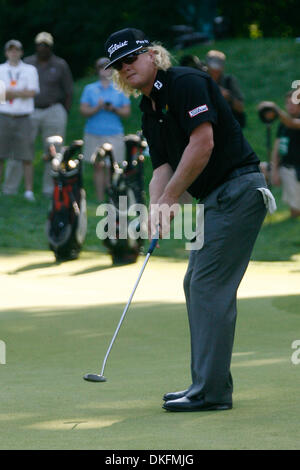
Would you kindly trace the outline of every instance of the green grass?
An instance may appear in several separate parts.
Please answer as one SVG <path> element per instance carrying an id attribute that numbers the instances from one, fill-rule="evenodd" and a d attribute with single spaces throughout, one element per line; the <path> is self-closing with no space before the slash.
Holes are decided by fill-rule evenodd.
<path id="1" fill-rule="evenodd" d="M 233 410 L 225 412 L 193 413 L 168 413 L 161 409 L 163 392 L 181 389 L 190 383 L 188 325 L 181 284 L 185 263 L 152 258 L 109 358 L 105 371 L 107 383 L 93 384 L 81 380 L 86 372 L 100 372 L 103 358 L 126 301 L 137 267 L 113 268 L 107 264 L 106 256 L 99 257 L 97 263 L 92 254 L 75 263 L 65 264 L 63 268 L 53 265 L 50 254 L 41 251 L 15 257 L 1 256 L 1 272 L 4 283 L 3 305 L 1 316 L 1 338 L 7 344 L 7 364 L 0 366 L 1 383 L 0 418 L 0 449 L 295 449 L 299 448 L 298 430 L 299 388 L 300 384 L 299 367 L 291 363 L 291 344 L 298 336 L 300 326 L 299 307 L 300 295 L 277 295 L 282 283 L 279 278 L 264 297 L 240 298 L 232 367 L 235 388 Z M 179 276 L 172 283 L 174 291 L 173 302 L 167 301 L 163 290 L 169 287 L 165 272 L 173 273 L 175 267 Z M 260 275 L 273 276 L 279 267 L 277 262 L 259 268 Z M 281 267 L 286 284 L 299 274 L 290 272 L 289 262 Z M 249 280 L 255 282 L 256 273 L 254 268 L 248 272 Z M 17 295 L 10 299 L 9 285 L 15 286 Z M 115 280 L 122 292 L 117 294 L 111 279 Z M 100 300 L 93 305 L 92 292 Z M 153 285 L 165 287 L 161 290 L 153 289 Z"/>

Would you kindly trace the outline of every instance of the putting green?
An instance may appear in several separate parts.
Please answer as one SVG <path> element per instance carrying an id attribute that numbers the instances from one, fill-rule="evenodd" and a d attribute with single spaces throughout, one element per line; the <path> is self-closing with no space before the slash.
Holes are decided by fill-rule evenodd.
<path id="1" fill-rule="evenodd" d="M 182 283 L 187 263 L 164 259 L 154 256 L 150 259 L 106 367 L 107 383 L 94 384 L 83 381 L 82 376 L 88 372 L 100 372 L 103 358 L 134 284 L 143 260 L 131 266 L 112 267 L 107 256 L 83 252 L 79 260 L 59 265 L 55 264 L 51 252 L 34 252 L 15 255 L 0 254 L 1 291 L 0 338 L 6 344 L 6 364 L 0 365 L 1 388 L 0 413 L 0 449 L 299 449 L 298 425 L 300 366 L 291 362 L 293 340 L 300 340 L 300 258 L 295 257 L 291 262 L 251 263 L 239 290 L 239 310 L 232 366 L 235 388 L 233 410 L 225 412 L 187 413 L 167 413 L 161 409 L 163 392 L 181 389 L 190 383 L 189 368 L 189 338 Z"/>

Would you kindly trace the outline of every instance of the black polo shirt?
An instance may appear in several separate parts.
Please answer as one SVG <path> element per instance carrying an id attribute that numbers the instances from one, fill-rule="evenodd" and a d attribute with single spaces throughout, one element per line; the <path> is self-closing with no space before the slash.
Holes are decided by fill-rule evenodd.
<path id="1" fill-rule="evenodd" d="M 281 161 L 280 164 L 284 166 L 287 165 L 298 167 L 300 167 L 300 130 L 288 128 L 282 124 L 279 124 L 277 134 L 277 138 L 279 138 L 279 153 L 281 157 Z"/>
<path id="2" fill-rule="evenodd" d="M 189 141 L 190 135 L 194 129 L 204 122 L 211 122 L 213 129 L 214 147 L 208 164 L 188 189 L 189 194 L 198 199 L 202 199 L 218 186 L 225 181 L 230 172 L 236 168 L 260 162 L 253 150 L 242 134 L 240 126 L 233 116 L 230 108 L 220 92 L 217 84 L 205 73 L 192 68 L 184 67 L 172 67 L 166 71 L 158 70 L 150 97 L 154 100 L 157 111 L 153 111 L 151 99 L 143 95 L 140 106 L 143 113 L 142 120 L 142 130 L 148 142 L 153 170 L 164 164 L 169 163 L 174 172 Z"/>

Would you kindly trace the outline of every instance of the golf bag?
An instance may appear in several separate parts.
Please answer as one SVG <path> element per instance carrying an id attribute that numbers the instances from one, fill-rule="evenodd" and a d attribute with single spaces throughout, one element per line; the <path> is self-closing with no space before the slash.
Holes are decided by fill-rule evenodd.
<path id="1" fill-rule="evenodd" d="M 136 262 L 137 259 L 142 250 L 143 244 L 143 238 L 136 239 L 132 237 L 128 228 L 131 221 L 129 215 L 126 214 L 127 218 L 126 239 L 120 238 L 120 215 L 119 196 L 127 196 L 127 209 L 134 204 L 145 204 L 144 177 L 144 157 L 142 153 L 147 145 L 146 141 L 138 134 L 134 134 L 125 136 L 126 154 L 126 158 L 120 166 L 115 162 L 113 155 L 113 149 L 111 145 L 105 144 L 98 150 L 104 159 L 109 159 L 110 165 L 110 184 L 106 191 L 107 202 L 113 205 L 116 211 L 116 238 L 109 237 L 104 239 L 103 242 L 111 255 L 113 264 L 127 264 Z"/>
<path id="2" fill-rule="evenodd" d="M 49 150 L 48 155 L 52 162 L 52 175 L 54 183 L 53 199 L 46 226 L 46 231 L 50 248 L 54 253 L 57 261 L 63 261 L 72 260 L 78 258 L 83 243 L 85 239 L 87 228 L 86 195 L 83 188 L 82 175 L 82 156 L 79 152 L 83 144 L 82 140 L 73 141 L 71 145 L 67 147 L 61 148 L 62 140 L 58 142 L 59 137 L 48 137 Z"/>

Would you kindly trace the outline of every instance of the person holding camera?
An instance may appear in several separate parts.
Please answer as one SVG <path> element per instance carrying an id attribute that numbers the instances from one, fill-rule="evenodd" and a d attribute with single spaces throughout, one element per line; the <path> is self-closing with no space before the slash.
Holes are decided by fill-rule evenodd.
<path id="1" fill-rule="evenodd" d="M 99 202 L 103 201 L 104 199 L 108 176 L 105 171 L 105 163 L 94 159 L 94 154 L 97 148 L 106 143 L 110 143 L 113 147 L 113 154 L 116 161 L 121 164 L 125 157 L 124 131 L 121 119 L 130 116 L 130 100 L 121 92 L 116 90 L 111 79 L 112 75 L 111 69 L 105 70 L 104 68 L 110 61 L 106 58 L 101 58 L 96 61 L 96 68 L 99 76 L 99 80 L 86 86 L 83 91 L 80 101 L 80 113 L 88 119 L 84 131 L 84 160 L 94 164 L 94 179 L 97 196 Z"/>
<path id="2" fill-rule="evenodd" d="M 282 110 L 273 102 L 263 102 L 261 106 L 264 105 L 265 109 L 269 109 L 269 113 L 273 112 L 279 118 L 280 122 L 277 133 L 277 137 L 273 146 L 271 164 L 271 180 L 274 185 L 278 186 L 282 183 L 282 199 L 289 205 L 291 218 L 295 218 L 300 216 L 300 103 L 293 102 L 293 96 L 294 91 L 289 91 L 286 95 L 286 102 L 285 104 L 286 112 Z"/>

